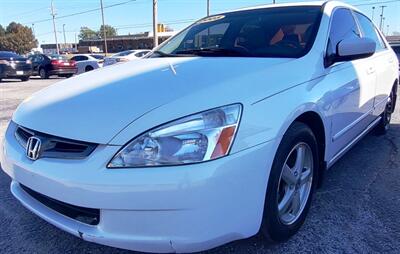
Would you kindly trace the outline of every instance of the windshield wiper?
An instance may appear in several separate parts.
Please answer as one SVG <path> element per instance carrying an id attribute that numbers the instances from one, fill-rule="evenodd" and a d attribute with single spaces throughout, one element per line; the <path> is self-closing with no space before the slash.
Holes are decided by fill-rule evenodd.
<path id="1" fill-rule="evenodd" d="M 156 50 L 158 51 L 153 51 L 151 55 L 149 55 L 149 58 L 158 57 L 182 57 L 186 56 L 184 55 L 171 54 L 160 51 Z"/>
<path id="2" fill-rule="evenodd" d="M 247 57 L 251 56 L 251 55 L 241 51 L 233 49 L 219 48 L 202 48 L 198 49 L 194 49 L 180 50 L 174 53 L 178 55 L 183 54 L 191 54 L 201 56 L 218 56 L 239 57 Z"/>

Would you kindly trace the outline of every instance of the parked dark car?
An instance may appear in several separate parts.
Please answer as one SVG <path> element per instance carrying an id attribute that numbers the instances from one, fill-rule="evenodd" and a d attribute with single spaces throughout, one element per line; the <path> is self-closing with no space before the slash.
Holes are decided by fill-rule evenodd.
<path id="1" fill-rule="evenodd" d="M 31 61 L 24 57 L 19 55 L 12 52 L 4 51 L 0 51 L 0 81 L 4 78 L 14 78 L 22 80 L 20 81 L 25 81 L 29 80 L 30 74 L 31 76 L 32 68 Z"/>
<path id="2" fill-rule="evenodd" d="M 66 77 L 68 78 L 74 75 L 77 71 L 77 67 L 75 61 L 69 60 L 66 56 L 58 55 L 52 55 L 36 54 L 29 57 L 32 62 L 33 70 L 33 75 L 39 75 L 42 79 L 46 79 L 50 76 L 55 75 L 62 77 Z"/>

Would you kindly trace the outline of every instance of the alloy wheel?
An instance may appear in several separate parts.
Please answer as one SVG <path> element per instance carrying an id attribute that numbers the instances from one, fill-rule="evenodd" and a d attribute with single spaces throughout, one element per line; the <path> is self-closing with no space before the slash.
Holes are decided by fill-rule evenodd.
<path id="1" fill-rule="evenodd" d="M 278 214 L 281 222 L 286 225 L 292 225 L 300 217 L 306 205 L 312 189 L 314 164 L 313 163 L 313 154 L 309 145 L 305 143 L 298 143 L 291 151 L 287 157 L 283 167 L 279 181 L 277 194 L 278 208 Z"/>

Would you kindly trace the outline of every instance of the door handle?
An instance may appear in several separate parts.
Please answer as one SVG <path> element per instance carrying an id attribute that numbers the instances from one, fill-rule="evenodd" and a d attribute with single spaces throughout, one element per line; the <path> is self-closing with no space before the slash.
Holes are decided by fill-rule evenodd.
<path id="1" fill-rule="evenodd" d="M 371 66 L 372 67 L 368 67 L 367 72 L 368 75 L 373 74 L 375 72 L 375 68 Z"/>

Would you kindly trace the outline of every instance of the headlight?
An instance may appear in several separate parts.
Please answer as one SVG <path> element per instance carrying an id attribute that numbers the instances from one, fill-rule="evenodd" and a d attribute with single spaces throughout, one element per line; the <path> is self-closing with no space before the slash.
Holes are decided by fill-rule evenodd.
<path id="1" fill-rule="evenodd" d="M 242 108 L 241 104 L 233 104 L 185 117 L 149 131 L 137 137 L 126 145 L 114 157 L 107 166 L 110 168 L 128 168 L 178 165 L 203 162 L 219 158 L 227 155 L 232 145 L 239 124 Z"/>

